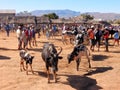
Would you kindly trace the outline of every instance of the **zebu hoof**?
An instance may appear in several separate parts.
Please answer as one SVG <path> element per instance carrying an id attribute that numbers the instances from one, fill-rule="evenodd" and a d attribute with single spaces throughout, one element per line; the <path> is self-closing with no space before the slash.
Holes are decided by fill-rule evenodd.
<path id="1" fill-rule="evenodd" d="M 48 85 L 50 82 L 51 81 L 48 81 Z"/>
<path id="2" fill-rule="evenodd" d="M 89 65 L 89 68 L 91 68 L 91 65 Z"/>
<path id="3" fill-rule="evenodd" d="M 32 71 L 32 74 L 34 74 L 34 71 Z"/>
<path id="4" fill-rule="evenodd" d="M 55 80 L 55 83 L 57 83 L 57 80 Z"/>
<path id="5" fill-rule="evenodd" d="M 78 71 L 79 71 L 78 67 L 77 70 Z"/>

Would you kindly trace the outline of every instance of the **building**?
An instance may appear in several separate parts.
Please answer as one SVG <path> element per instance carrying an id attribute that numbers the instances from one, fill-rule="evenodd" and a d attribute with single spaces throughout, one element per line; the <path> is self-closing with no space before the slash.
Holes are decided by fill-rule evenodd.
<path id="1" fill-rule="evenodd" d="M 16 12 L 15 10 L 0 10 L 0 23 L 13 23 Z"/>
<path id="2" fill-rule="evenodd" d="M 15 10 L 0 10 L 0 16 L 15 16 L 16 12 Z"/>

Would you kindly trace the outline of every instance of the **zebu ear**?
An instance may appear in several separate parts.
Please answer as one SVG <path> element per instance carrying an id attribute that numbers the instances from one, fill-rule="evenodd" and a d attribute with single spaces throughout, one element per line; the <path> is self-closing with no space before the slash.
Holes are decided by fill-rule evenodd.
<path id="1" fill-rule="evenodd" d="M 58 56 L 58 59 L 63 59 L 63 57 L 62 56 Z"/>

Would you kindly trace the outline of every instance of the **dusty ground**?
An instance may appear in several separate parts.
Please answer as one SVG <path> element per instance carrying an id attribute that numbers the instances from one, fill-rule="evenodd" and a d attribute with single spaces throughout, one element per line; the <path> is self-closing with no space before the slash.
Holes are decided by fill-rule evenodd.
<path id="1" fill-rule="evenodd" d="M 59 61 L 59 66 L 58 64 L 59 69 L 57 79 L 58 79 L 58 83 L 54 83 L 54 81 L 51 77 L 51 82 L 49 85 L 47 82 L 47 78 L 46 76 L 44 63 L 41 58 L 41 52 L 43 44 L 49 41 L 44 37 L 46 36 L 41 36 L 41 37 L 37 39 L 38 46 L 33 48 L 29 50 L 30 53 L 35 56 L 33 63 L 33 68 L 35 72 L 34 76 L 30 71 L 28 76 L 25 72 L 26 71 L 20 72 L 19 65 L 20 60 L 19 56 L 19 52 L 17 49 L 17 41 L 16 34 L 12 33 L 10 33 L 10 37 L 6 37 L 6 33 L 0 33 L 0 81 L 0 90 L 100 90 L 98 89 L 107 90 L 120 90 L 120 55 L 120 46 L 116 47 L 110 46 L 110 52 L 104 52 L 104 46 L 102 46 L 100 52 L 97 52 L 97 48 L 94 53 L 93 51 L 92 53 L 93 59 L 91 60 L 92 68 L 88 73 L 88 65 L 85 58 L 82 59 L 79 71 L 76 71 L 75 64 L 75 62 L 72 62 L 69 66 L 67 63 L 67 56 L 71 51 L 73 47 L 72 45 L 63 45 L 60 37 L 56 37 L 56 40 L 48 40 L 51 42 L 57 45 L 58 46 L 62 46 L 63 48 L 63 52 L 62 50 L 61 56 L 63 56 L 63 59 Z M 112 44 L 112 41 L 109 42 Z"/>

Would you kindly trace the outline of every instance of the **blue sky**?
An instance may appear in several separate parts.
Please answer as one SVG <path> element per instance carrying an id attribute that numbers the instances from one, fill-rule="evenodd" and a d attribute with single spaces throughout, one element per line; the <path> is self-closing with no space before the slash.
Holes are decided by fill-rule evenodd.
<path id="1" fill-rule="evenodd" d="M 17 11 L 15 12 L 26 11 L 41 10 L 56 10 L 69 9 L 75 11 L 79 11 L 83 13 L 84 12 L 97 12 L 110 13 L 114 12 L 115 13 L 120 13 L 120 0 L 0 0 L 0 9 L 14 9 Z"/>

